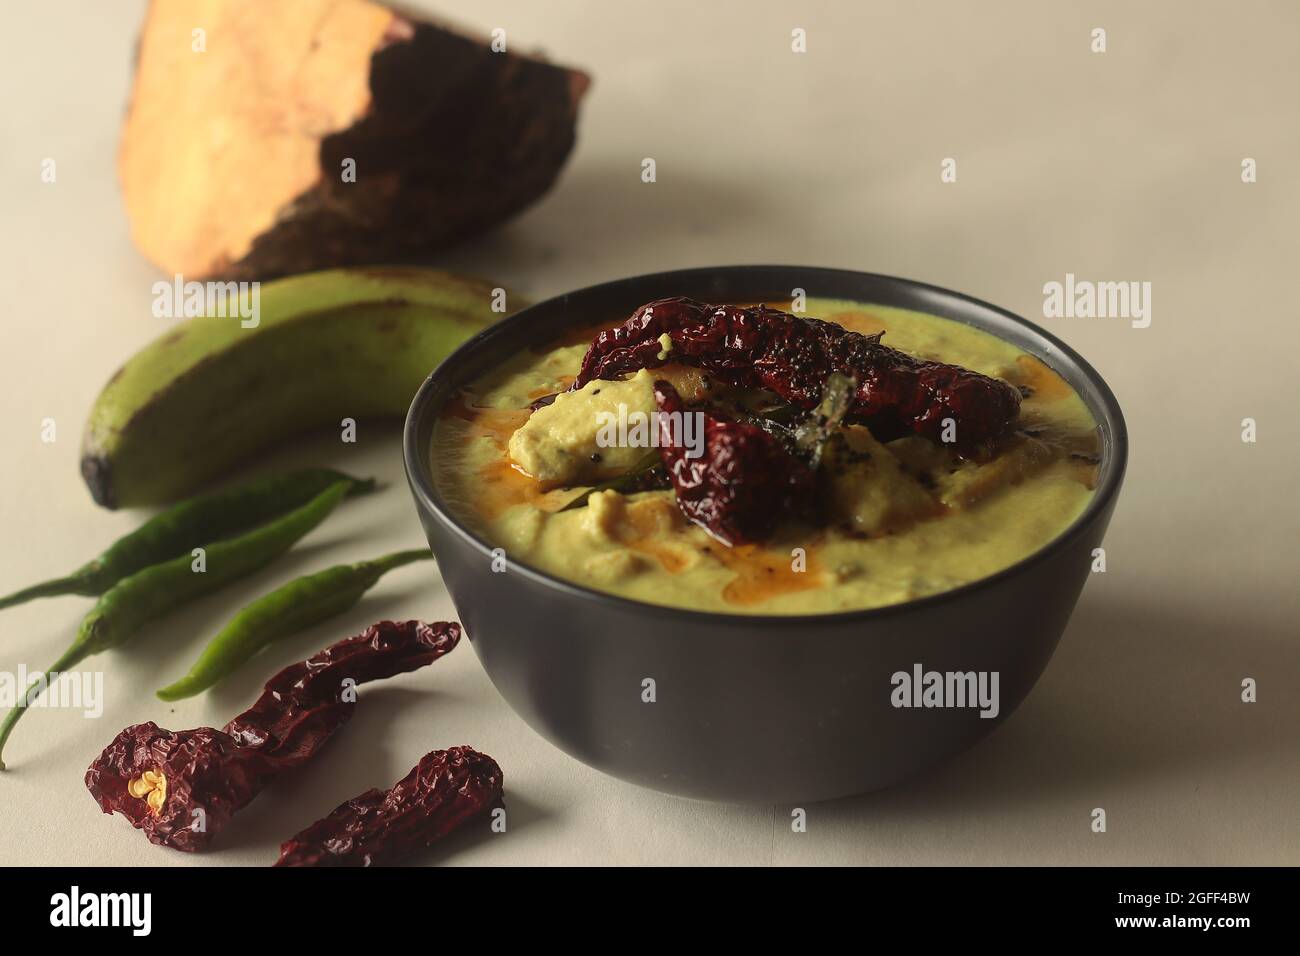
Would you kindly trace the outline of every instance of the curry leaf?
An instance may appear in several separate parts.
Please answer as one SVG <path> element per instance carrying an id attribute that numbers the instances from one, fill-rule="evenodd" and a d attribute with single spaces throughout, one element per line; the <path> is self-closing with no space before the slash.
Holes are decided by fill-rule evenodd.
<path id="1" fill-rule="evenodd" d="M 651 449 L 648 453 L 628 470 L 622 474 L 592 486 L 558 511 L 568 511 L 586 506 L 591 495 L 599 491 L 610 490 L 626 493 L 645 489 L 646 480 L 655 468 L 662 465 L 662 459 L 657 449 Z"/>
<path id="2" fill-rule="evenodd" d="M 825 448 L 831 437 L 840 426 L 851 405 L 857 389 L 857 383 L 854 378 L 835 372 L 827 377 L 820 403 L 808 418 L 796 429 L 795 438 L 797 447 L 809 457 L 811 467 L 815 469 L 819 466 Z"/>

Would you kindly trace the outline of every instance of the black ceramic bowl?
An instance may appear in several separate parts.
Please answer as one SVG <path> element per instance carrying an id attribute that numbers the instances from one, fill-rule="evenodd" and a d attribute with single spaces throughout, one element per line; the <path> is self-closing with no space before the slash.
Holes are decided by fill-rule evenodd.
<path id="1" fill-rule="evenodd" d="M 419 389 L 406 420 L 404 446 L 406 470 L 422 523 L 462 622 L 494 686 L 525 721 L 564 752 L 600 770 L 640 785 L 691 797 L 738 802 L 806 802 L 845 796 L 892 785 L 967 748 L 1013 712 L 1042 673 L 1075 606 L 1116 501 L 1128 454 L 1122 413 L 1106 384 L 1086 362 L 1053 336 L 1015 315 L 958 293 L 898 278 L 841 270 L 778 266 L 736 266 L 660 273 L 601 284 L 534 305 L 477 335 L 446 360 Z M 611 596 L 518 564 L 493 572 L 491 547 L 452 515 L 430 473 L 430 442 L 435 420 L 457 390 L 523 348 L 548 342 L 573 326 L 620 319 L 648 300 L 681 294 L 707 301 L 785 301 L 795 287 L 815 296 L 910 308 L 986 329 L 1045 361 L 1077 390 L 1100 424 L 1104 454 L 1095 496 L 1078 520 L 1042 550 L 997 574 L 948 592 L 883 609 L 808 616 L 745 616 L 672 609 Z M 912 673 L 918 663 L 928 672 L 998 672 L 999 714 L 984 719 L 975 708 L 897 708 L 891 702 L 895 672 Z M 654 680 L 655 702 L 642 700 L 645 679 Z"/>

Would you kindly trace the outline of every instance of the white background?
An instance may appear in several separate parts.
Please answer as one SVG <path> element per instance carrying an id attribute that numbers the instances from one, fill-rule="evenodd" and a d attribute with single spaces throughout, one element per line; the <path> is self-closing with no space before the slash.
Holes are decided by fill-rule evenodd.
<path id="1" fill-rule="evenodd" d="M 437 9 L 481 33 L 502 25 L 514 46 L 534 46 L 594 74 L 574 154 L 554 192 L 504 229 L 435 260 L 541 297 L 628 274 L 716 263 L 791 262 L 893 273 L 954 287 L 1041 321 L 1043 284 L 1072 272 L 1084 279 L 1153 282 L 1153 325 L 1137 331 L 1121 320 L 1045 320 L 1103 373 L 1124 405 L 1133 442 L 1129 476 L 1107 539 L 1109 572 L 1093 576 L 1048 672 L 1023 707 L 987 741 L 923 779 L 887 792 L 808 808 L 808 833 L 791 833 L 788 808 L 696 804 L 613 781 L 569 759 L 535 736 L 496 696 L 468 645 L 426 671 L 368 689 L 354 721 L 318 761 L 257 800 L 202 859 L 154 848 L 120 818 L 102 817 L 80 781 L 88 762 L 120 727 L 149 718 L 173 728 L 222 723 L 246 705 L 269 672 L 379 617 L 451 617 L 451 605 L 430 563 L 393 573 L 351 613 L 281 646 L 215 694 L 169 706 L 153 698 L 240 603 L 299 573 L 423 542 L 401 473 L 397 427 L 364 426 L 358 446 L 310 440 L 283 452 L 282 464 L 331 462 L 387 481 L 385 493 L 349 504 L 274 569 L 151 626 L 127 651 L 102 656 L 109 704 L 99 721 L 56 710 L 27 714 L 6 752 L 12 770 L 0 777 L 0 862 L 139 865 L 272 862 L 278 842 L 359 790 L 393 783 L 428 749 L 467 742 L 495 756 L 505 770 L 510 832 L 460 838 L 420 863 L 1299 863 L 1300 663 L 1297 653 L 1297 312 L 1300 13 L 1292 3 L 1237 3 L 694 3 L 444 2 Z M 149 313 L 154 270 L 130 245 L 113 166 L 142 3 L 48 2 L 10 5 L 0 37 L 0 300 L 5 304 L 0 352 L 0 592 L 73 569 L 144 517 L 96 509 L 77 474 L 80 429 L 97 391 L 119 364 L 168 325 Z M 44 667 L 72 637 L 89 601 L 69 596 L 0 613 L 0 668 Z M 939 162 L 958 158 L 958 183 L 940 184 Z M 1259 419 L 1258 444 L 1240 442 L 1244 416 Z M 1240 681 L 1258 679 L 1259 703 L 1240 703 Z M 1089 52 L 1092 27 L 1108 30 L 1109 52 Z M 1240 182 L 1242 157 L 1258 160 L 1259 183 Z M 808 53 L 790 53 L 790 30 L 807 29 Z M 658 183 L 639 181 L 644 156 L 657 159 Z M 1092 808 L 1107 809 L 1108 833 L 1090 832 Z M 45 157 L 57 159 L 57 184 L 39 181 Z M 57 442 L 39 441 L 45 417 L 57 420 Z"/>

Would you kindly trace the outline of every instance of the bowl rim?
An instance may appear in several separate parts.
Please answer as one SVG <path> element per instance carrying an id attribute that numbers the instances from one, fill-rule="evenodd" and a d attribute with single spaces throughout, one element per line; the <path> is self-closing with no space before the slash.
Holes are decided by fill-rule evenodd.
<path id="1" fill-rule="evenodd" d="M 1066 529 L 1035 551 L 1001 570 L 945 591 L 879 607 L 801 614 L 755 614 L 694 609 L 652 603 L 584 586 L 510 558 L 510 571 L 572 598 L 598 602 L 627 613 L 652 613 L 701 623 L 711 621 L 761 628 L 875 621 L 960 600 L 1005 581 L 1070 546 L 1112 503 L 1126 474 L 1129 438 L 1122 410 L 1110 387 L 1092 365 L 1056 336 L 1027 319 L 991 303 L 948 288 L 908 278 L 849 269 L 781 264 L 735 264 L 647 273 L 594 284 L 529 305 L 478 332 L 453 351 L 427 376 L 410 403 L 403 431 L 403 459 L 408 482 L 419 505 L 489 562 L 494 547 L 470 530 L 446 506 L 436 489 L 427 454 L 420 454 L 432 439 L 432 418 L 438 410 L 430 406 L 443 375 L 454 369 L 464 355 L 476 351 L 529 321 L 530 313 L 566 305 L 573 297 L 593 295 L 634 284 L 700 278 L 726 273 L 760 275 L 769 271 L 793 271 L 803 275 L 865 280 L 897 286 L 996 314 L 1049 344 L 1087 379 L 1107 417 L 1110 428 L 1101 427 L 1103 472 L 1089 504 Z M 991 328 L 950 317 L 949 321 L 957 321 L 1008 341 Z M 1050 356 L 1025 349 L 1057 372 Z"/>

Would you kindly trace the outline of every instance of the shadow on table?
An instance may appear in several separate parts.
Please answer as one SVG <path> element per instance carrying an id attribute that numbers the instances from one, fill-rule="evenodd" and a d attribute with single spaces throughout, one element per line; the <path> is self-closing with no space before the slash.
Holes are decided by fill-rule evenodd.
<path id="1" fill-rule="evenodd" d="M 834 817 L 915 823 L 995 809 L 1009 810 L 1064 796 L 1077 798 L 1087 811 L 1110 788 L 1174 776 L 1220 780 L 1265 762 L 1295 760 L 1300 699 L 1288 691 L 1300 683 L 1300 655 L 1274 612 L 1232 610 L 1189 603 L 1179 608 L 1086 601 L 1079 607 L 1046 674 L 1023 705 L 988 739 L 930 774 L 897 788 L 826 804 L 819 812 Z M 1258 684 L 1259 703 L 1242 703 L 1241 680 L 1252 676 Z"/>
<path id="2" fill-rule="evenodd" d="M 785 217 L 775 218 L 766 197 L 720 177 L 710 178 L 680 166 L 665 167 L 656 183 L 640 182 L 638 160 L 628 162 L 580 161 L 567 170 L 549 195 L 514 220 L 458 245 L 427 257 L 427 264 L 533 285 L 534 295 L 551 294 L 595 282 L 663 269 L 772 258 L 772 235 L 789 225 Z M 550 269 L 563 269 L 563 281 L 548 276 Z M 717 240 L 724 235 L 732 237 L 721 247 Z"/>

